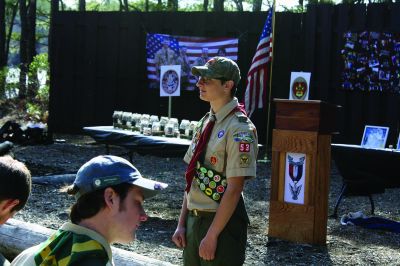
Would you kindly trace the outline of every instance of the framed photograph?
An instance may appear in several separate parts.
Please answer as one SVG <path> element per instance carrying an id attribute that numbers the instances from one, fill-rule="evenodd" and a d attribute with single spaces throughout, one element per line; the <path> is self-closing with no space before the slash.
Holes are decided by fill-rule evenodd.
<path id="1" fill-rule="evenodd" d="M 389 131 L 389 127 L 376 126 L 370 125 L 366 125 L 364 131 L 361 143 L 361 146 L 367 148 L 371 148 L 384 149 L 388 135 Z"/>
<path id="2" fill-rule="evenodd" d="M 396 149 L 399 150 L 400 150 L 400 132 L 397 140 L 397 142 Z"/>

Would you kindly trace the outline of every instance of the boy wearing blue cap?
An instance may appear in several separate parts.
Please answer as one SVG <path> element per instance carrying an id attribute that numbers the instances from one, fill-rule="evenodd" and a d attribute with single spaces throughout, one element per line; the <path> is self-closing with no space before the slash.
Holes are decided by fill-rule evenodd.
<path id="1" fill-rule="evenodd" d="M 167 187 L 167 184 L 150 180 L 142 177 L 140 173 L 131 163 L 124 159 L 116 156 L 107 155 L 93 158 L 82 166 L 79 170 L 73 185 L 69 187 L 68 193 L 75 195 L 76 203 L 71 207 L 70 222 L 65 223 L 56 233 L 43 243 L 25 250 L 13 261 L 11 265 L 103 265 L 114 265 L 110 243 L 128 243 L 134 240 L 136 231 L 141 223 L 147 220 L 147 216 L 142 206 L 143 200 L 153 196 L 163 189 Z"/>

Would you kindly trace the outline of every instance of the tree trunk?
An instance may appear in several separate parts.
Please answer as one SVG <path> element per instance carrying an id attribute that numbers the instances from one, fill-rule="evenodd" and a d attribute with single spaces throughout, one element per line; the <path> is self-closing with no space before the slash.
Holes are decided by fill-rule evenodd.
<path id="1" fill-rule="evenodd" d="M 214 7 L 213 11 L 220 12 L 224 11 L 224 0 L 213 0 L 214 2 Z"/>
<path id="2" fill-rule="evenodd" d="M 261 11 L 262 4 L 262 0 L 253 0 L 253 4 L 252 11 Z"/>
<path id="3" fill-rule="evenodd" d="M 36 55 L 36 8 L 37 8 L 36 4 L 37 4 L 36 0 L 29 0 L 29 4 L 27 12 L 28 30 L 27 56 L 27 65 L 30 66 L 30 65 L 33 61 L 33 60 Z M 37 75 L 33 75 L 30 77 L 30 81 L 28 85 L 28 91 L 27 93 L 28 99 L 34 99 L 35 96 L 38 89 L 38 84 Z"/>
<path id="4" fill-rule="evenodd" d="M 0 71 L 5 65 L 6 67 L 7 63 L 5 60 L 6 56 L 5 55 L 6 50 L 4 49 L 6 48 L 5 43 L 6 39 L 6 35 L 5 11 L 5 0 L 0 0 Z"/>
<path id="5" fill-rule="evenodd" d="M 27 9 L 26 0 L 19 0 L 19 6 L 21 25 L 20 49 L 20 68 L 19 89 L 19 93 L 18 98 L 22 99 L 26 98 L 27 90 L 26 84 L 27 80 L 28 64 L 28 56 L 27 52 L 28 48 L 28 24 Z"/>
<path id="6" fill-rule="evenodd" d="M 209 0 L 204 0 L 203 3 L 203 11 L 208 11 Z"/>
<path id="7" fill-rule="evenodd" d="M 79 0 L 79 11 L 83 11 L 82 12 L 86 11 L 86 0 Z"/>
<path id="8" fill-rule="evenodd" d="M 7 64 L 8 60 L 9 50 L 11 39 L 12 33 L 12 29 L 14 24 L 18 9 L 18 2 L 17 2 L 10 8 L 12 8 L 11 17 L 9 22 L 8 23 L 8 33 L 6 37 L 5 50 L 5 61 Z"/>
<path id="9" fill-rule="evenodd" d="M 145 0 L 145 12 L 149 12 L 149 0 Z"/>
<path id="10" fill-rule="evenodd" d="M 123 0 L 123 11 L 128 12 L 129 11 L 128 0 Z"/>
<path id="11" fill-rule="evenodd" d="M 243 12 L 243 5 L 242 0 L 234 0 L 235 6 L 236 4 L 237 11 L 242 12 Z"/>

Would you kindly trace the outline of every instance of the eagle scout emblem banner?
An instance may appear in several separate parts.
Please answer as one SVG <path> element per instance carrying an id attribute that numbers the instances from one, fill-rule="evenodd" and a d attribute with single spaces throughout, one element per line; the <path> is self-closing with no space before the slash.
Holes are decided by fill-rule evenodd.
<path id="1" fill-rule="evenodd" d="M 291 78 L 289 95 L 289 99 L 292 100 L 308 100 L 309 94 L 309 88 L 311 73 L 307 72 L 292 72 L 291 74 Z"/>
<path id="2" fill-rule="evenodd" d="M 288 203 L 304 204 L 304 198 L 306 170 L 306 154 L 296 153 L 286 153 L 285 176 L 285 184 L 284 197 L 284 201 Z"/>
<path id="3" fill-rule="evenodd" d="M 180 96 L 180 80 L 181 66 L 179 65 L 168 65 L 164 66 L 161 66 L 160 83 L 160 95 L 161 97 L 170 96 Z"/>

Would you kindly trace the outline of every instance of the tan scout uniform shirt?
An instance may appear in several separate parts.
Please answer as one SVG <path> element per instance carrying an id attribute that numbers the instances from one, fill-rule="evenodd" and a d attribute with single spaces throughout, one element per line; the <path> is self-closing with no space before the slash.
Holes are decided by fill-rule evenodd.
<path id="1" fill-rule="evenodd" d="M 237 98 L 235 98 L 215 114 L 216 121 L 208 143 L 206 148 L 206 152 L 203 163 L 205 167 L 220 173 L 227 178 L 242 176 L 248 178 L 252 178 L 256 176 L 256 161 L 258 150 L 258 143 L 256 129 L 252 122 L 245 115 L 238 111 L 231 112 L 238 104 Z M 187 208 L 190 210 L 196 209 L 201 210 L 215 211 L 219 204 L 207 196 L 200 189 L 194 177 L 190 191 L 187 196 Z M 189 163 L 194 151 L 196 140 L 195 134 L 191 144 L 183 160 L 187 163 Z M 203 124 L 203 130 L 207 124 L 209 117 L 207 117 Z"/>

